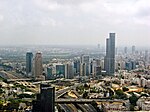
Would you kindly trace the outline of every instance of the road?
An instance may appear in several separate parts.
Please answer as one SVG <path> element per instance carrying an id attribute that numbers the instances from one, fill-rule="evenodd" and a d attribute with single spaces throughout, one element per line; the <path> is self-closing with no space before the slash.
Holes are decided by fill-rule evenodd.
<path id="1" fill-rule="evenodd" d="M 64 88 L 64 89 L 57 91 L 56 90 L 55 98 L 57 99 L 68 92 L 80 85 L 82 84 L 79 83 L 77 84 L 76 84 L 73 86 Z"/>
<path id="2" fill-rule="evenodd" d="M 78 112 L 77 108 L 72 104 L 58 104 L 59 107 L 66 112 Z"/>
<path id="3" fill-rule="evenodd" d="M 125 102 L 122 100 L 117 100 L 103 99 L 80 99 L 82 98 L 78 99 L 67 99 L 59 98 L 61 99 L 56 99 L 55 102 L 58 103 L 91 103 L 92 101 L 99 102 Z"/>

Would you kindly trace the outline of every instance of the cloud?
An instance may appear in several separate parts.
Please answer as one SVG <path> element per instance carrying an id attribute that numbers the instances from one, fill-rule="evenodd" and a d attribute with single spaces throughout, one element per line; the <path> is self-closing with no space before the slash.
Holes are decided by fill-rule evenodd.
<path id="1" fill-rule="evenodd" d="M 4 18 L 3 15 L 0 15 L 0 22 L 2 22 Z"/>
<path id="2" fill-rule="evenodd" d="M 110 31 L 114 31 L 119 34 L 121 38 L 118 43 L 123 43 L 126 36 L 129 41 L 136 40 L 138 44 L 140 42 L 137 38 L 141 38 L 137 32 L 142 31 L 145 38 L 149 36 L 148 30 L 150 27 L 150 22 L 149 24 L 150 16 L 149 12 L 150 8 L 150 0 L 28 0 L 30 1 L 24 0 L 0 0 L 0 26 L 1 24 L 0 33 L 0 37 L 4 37 L 13 38 L 18 40 L 18 42 L 22 42 L 21 40 L 24 39 L 26 43 L 30 42 L 31 44 L 35 39 L 36 43 L 45 43 L 52 40 L 57 43 L 77 43 L 81 44 L 85 43 L 90 44 L 96 44 L 98 39 L 104 43 L 104 42 L 107 35 Z M 28 41 L 27 38 L 30 38 L 34 36 L 34 40 Z M 22 38 L 20 39 L 19 38 L 22 34 Z M 6 31 L 10 33 L 5 34 Z M 44 39 L 42 38 L 39 37 L 44 37 Z"/>

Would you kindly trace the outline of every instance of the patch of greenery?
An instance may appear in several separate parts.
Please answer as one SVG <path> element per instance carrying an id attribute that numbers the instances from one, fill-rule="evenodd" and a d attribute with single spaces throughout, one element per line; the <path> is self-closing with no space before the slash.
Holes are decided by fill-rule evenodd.
<path id="1" fill-rule="evenodd" d="M 119 89 L 117 90 L 115 90 L 116 95 L 114 96 L 118 99 L 126 99 L 127 97 L 127 95 L 122 91 L 124 90 Z"/>
<path id="2" fill-rule="evenodd" d="M 35 95 L 33 93 L 32 95 L 26 94 L 22 93 L 24 94 L 20 94 L 16 96 L 21 99 L 24 98 L 35 98 Z"/>
<path id="3" fill-rule="evenodd" d="M 83 98 L 87 99 L 88 97 L 89 99 L 88 92 L 85 91 L 83 94 Z"/>
<path id="4" fill-rule="evenodd" d="M 136 106 L 136 102 L 138 101 L 138 97 L 134 94 L 132 94 L 132 95 L 129 99 L 129 100 L 131 104 L 131 105 Z"/>
<path id="5" fill-rule="evenodd" d="M 90 93 L 100 93 L 100 90 L 94 87 L 92 88 L 90 88 Z"/>
<path id="6" fill-rule="evenodd" d="M 15 88 L 27 89 L 27 87 L 23 85 L 16 84 L 12 87 Z"/>

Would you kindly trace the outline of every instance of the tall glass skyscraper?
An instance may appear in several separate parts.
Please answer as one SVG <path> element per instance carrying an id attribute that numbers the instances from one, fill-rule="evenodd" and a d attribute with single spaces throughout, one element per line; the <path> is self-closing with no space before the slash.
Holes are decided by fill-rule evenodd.
<path id="1" fill-rule="evenodd" d="M 32 52 L 27 52 L 26 55 L 26 74 L 28 77 L 30 73 L 31 75 L 32 71 L 32 68 L 33 56 Z"/>
<path id="2" fill-rule="evenodd" d="M 86 67 L 85 75 L 88 76 L 90 75 L 90 59 L 89 55 L 83 55 L 81 58 L 81 63 L 83 63 Z"/>
<path id="3" fill-rule="evenodd" d="M 105 64 L 105 68 L 106 74 L 111 75 L 113 75 L 115 72 L 115 33 L 110 33 L 109 36 L 109 38 L 107 38 L 106 43 L 106 49 Z"/>

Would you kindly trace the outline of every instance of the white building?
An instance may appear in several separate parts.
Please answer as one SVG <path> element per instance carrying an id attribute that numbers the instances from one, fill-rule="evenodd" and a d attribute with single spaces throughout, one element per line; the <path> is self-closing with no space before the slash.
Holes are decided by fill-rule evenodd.
<path id="1" fill-rule="evenodd" d="M 149 111 L 150 109 L 150 97 L 141 97 L 137 102 L 137 106 L 143 110 L 141 111 Z"/>

